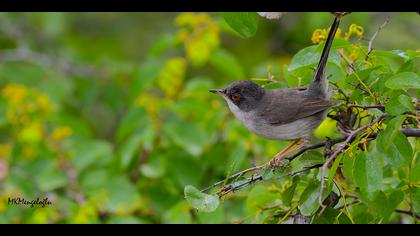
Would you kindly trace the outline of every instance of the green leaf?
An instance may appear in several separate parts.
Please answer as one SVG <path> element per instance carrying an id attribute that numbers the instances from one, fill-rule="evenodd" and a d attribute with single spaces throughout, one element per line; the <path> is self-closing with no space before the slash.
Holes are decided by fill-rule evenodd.
<path id="1" fill-rule="evenodd" d="M 315 151 L 311 150 L 306 152 L 298 159 L 303 165 L 303 166 L 308 167 L 313 166 L 318 164 L 322 164 L 326 161 L 325 160 L 323 156 L 319 151 Z"/>
<path id="2" fill-rule="evenodd" d="M 364 211 L 364 212 L 361 213 L 354 216 L 354 222 L 358 224 L 364 224 L 373 223 L 374 219 L 374 217 L 370 214 L 369 213 Z"/>
<path id="3" fill-rule="evenodd" d="M 71 161 L 73 165 L 77 171 L 82 172 L 86 168 L 92 165 L 104 165 L 108 163 L 112 159 L 113 155 L 112 145 L 108 142 L 100 140 L 78 139 L 75 142 L 74 153 L 74 157 Z"/>
<path id="4" fill-rule="evenodd" d="M 102 168 L 100 169 L 91 169 L 83 174 L 80 178 L 80 184 L 83 191 L 83 192 L 89 196 L 96 191 L 98 191 L 98 189 L 102 189 L 107 184 L 108 180 L 108 175 L 109 175 L 108 171 Z"/>
<path id="5" fill-rule="evenodd" d="M 105 222 L 108 224 L 152 224 L 149 221 L 140 219 L 136 216 L 112 216 Z"/>
<path id="6" fill-rule="evenodd" d="M 168 210 L 167 210 L 163 216 L 163 223 L 168 224 L 191 224 L 192 222 L 192 217 L 190 213 L 190 208 L 187 202 L 183 201 L 182 201 L 177 204 L 176 204 Z"/>
<path id="7" fill-rule="evenodd" d="M 261 86 L 266 89 L 272 89 L 287 88 L 287 84 L 284 82 L 273 82 L 266 84 L 262 84 Z"/>
<path id="8" fill-rule="evenodd" d="M 416 71 L 415 70 L 416 64 L 414 60 L 409 60 L 407 61 L 399 68 L 397 73 L 406 72 Z"/>
<path id="9" fill-rule="evenodd" d="M 410 181 L 412 182 L 416 182 L 420 181 L 420 163 L 416 163 L 414 167 L 411 170 L 411 176 Z"/>
<path id="10" fill-rule="evenodd" d="M 117 131 L 116 140 L 119 144 L 121 142 L 129 136 L 137 132 L 142 128 L 146 127 L 150 124 L 150 120 L 146 112 L 143 108 L 133 107 L 132 107 L 125 113 L 122 119 L 119 124 Z"/>
<path id="11" fill-rule="evenodd" d="M 275 171 L 271 168 L 267 168 L 269 169 L 264 169 L 261 174 L 263 180 L 268 180 L 272 178 L 273 176 L 273 172 Z"/>
<path id="12" fill-rule="evenodd" d="M 0 127 L 1 127 L 6 124 L 7 120 L 6 114 L 7 110 L 7 106 L 5 100 L 0 98 Z"/>
<path id="13" fill-rule="evenodd" d="M 134 78 L 132 82 L 129 87 L 129 96 L 131 101 L 135 100 L 141 93 L 143 91 L 152 85 L 153 83 L 158 77 L 162 67 L 162 61 L 155 58 L 150 58 L 147 61 L 138 67 L 135 68 L 132 73 Z"/>
<path id="14" fill-rule="evenodd" d="M 173 176 L 173 180 L 175 180 L 181 188 L 188 185 L 195 185 L 193 186 L 199 185 L 201 179 L 203 175 L 203 166 L 196 160 L 192 158 L 184 152 L 172 152 L 170 158 L 165 159 L 168 163 L 168 172 Z"/>
<path id="15" fill-rule="evenodd" d="M 148 52 L 148 55 L 152 57 L 158 57 L 160 56 L 172 46 L 174 46 L 175 39 L 174 35 L 170 34 L 163 34 L 165 35 L 160 36 L 151 46 Z"/>
<path id="16" fill-rule="evenodd" d="M 337 50 L 342 48 L 346 49 L 350 49 L 351 48 L 353 44 L 350 42 L 344 39 L 340 38 L 334 38 L 333 45 L 332 43 L 331 49 L 333 50 Z"/>
<path id="17" fill-rule="evenodd" d="M 375 192 L 381 189 L 382 185 L 383 175 L 382 166 L 377 156 L 374 156 L 369 153 L 361 152 L 356 158 L 354 165 L 353 173 L 354 179 L 356 183 L 361 189 L 361 190 L 366 192 L 370 196 Z"/>
<path id="18" fill-rule="evenodd" d="M 410 164 L 413 153 L 412 147 L 407 138 L 400 130 L 402 122 L 406 118 L 403 116 L 398 116 L 388 122 L 386 129 L 378 134 L 377 141 L 377 150 L 383 155 L 380 155 L 385 161 L 396 167 L 400 167 Z"/>
<path id="19" fill-rule="evenodd" d="M 339 155 L 339 157 L 334 161 L 333 165 L 329 171 L 328 180 L 327 185 L 330 185 L 331 184 L 340 163 L 343 157 L 343 155 Z"/>
<path id="20" fill-rule="evenodd" d="M 314 214 L 318 209 L 320 207 L 319 202 L 320 182 L 318 181 L 312 181 L 306 188 L 303 193 L 302 193 L 299 201 L 299 205 L 298 207 L 301 212 L 302 215 L 306 216 L 310 216 Z M 324 193 L 326 192 L 328 191 L 324 191 Z M 328 193 L 325 194 L 328 195 Z"/>
<path id="21" fill-rule="evenodd" d="M 374 54 L 378 55 L 376 56 L 389 57 L 399 57 L 404 59 L 408 59 L 409 58 L 407 53 L 401 50 L 394 50 L 388 51 L 374 50 Z"/>
<path id="22" fill-rule="evenodd" d="M 230 152 L 227 163 L 228 163 L 228 166 L 230 166 L 234 164 L 234 168 L 229 171 L 235 172 L 238 171 L 241 167 L 247 155 L 248 151 L 244 143 L 245 142 L 238 142 L 232 149 Z"/>
<path id="23" fill-rule="evenodd" d="M 256 185 L 248 194 L 248 196 L 246 202 L 246 208 L 248 213 L 251 214 L 256 213 L 261 208 L 271 206 L 275 204 L 276 200 L 278 200 L 278 195 L 271 192 L 265 187 L 264 187 L 260 185 Z"/>
<path id="24" fill-rule="evenodd" d="M 293 199 L 293 198 L 296 188 L 300 181 L 300 177 L 299 176 L 295 176 L 293 179 L 293 184 L 282 193 L 282 200 L 284 205 L 289 206 L 290 206 Z"/>
<path id="25" fill-rule="evenodd" d="M 128 138 L 126 142 L 124 142 L 119 152 L 119 153 L 121 160 L 121 164 L 123 168 L 127 168 L 132 161 L 135 154 L 137 152 L 142 140 L 142 135 L 141 133 L 137 133 Z"/>
<path id="26" fill-rule="evenodd" d="M 48 192 L 67 185 L 67 178 L 65 174 L 52 166 L 45 171 L 41 173 L 40 174 L 37 179 L 37 181 L 39 188 L 42 192 Z"/>
<path id="27" fill-rule="evenodd" d="M 46 69 L 42 67 L 35 64 L 27 63 L 2 63 L 0 66 L 0 78 L 2 78 L 2 82 L 11 82 L 31 87 L 32 86 L 37 86 L 46 76 Z"/>
<path id="28" fill-rule="evenodd" d="M 216 210 L 219 204 L 219 198 L 215 196 L 203 193 L 194 187 L 190 185 L 184 188 L 184 194 L 187 201 L 195 208 L 199 211 L 206 212 L 212 212 Z"/>
<path id="29" fill-rule="evenodd" d="M 211 212 L 198 212 L 197 216 L 198 218 L 199 223 L 204 224 L 221 224 L 225 222 L 225 218 L 224 211 L 222 207 L 218 208 L 215 211 Z"/>
<path id="30" fill-rule="evenodd" d="M 319 45 L 313 45 L 315 46 L 310 46 L 305 48 L 301 50 L 293 56 L 291 63 L 288 67 L 288 71 L 294 71 L 303 68 L 303 67 L 316 66 L 319 62 L 321 56 L 322 50 L 320 50 Z M 332 50 L 329 55 L 328 62 L 332 63 L 338 66 L 340 66 L 341 60 L 339 55 L 337 51 Z M 314 71 L 309 68 L 304 68 L 312 73 L 313 75 Z"/>
<path id="31" fill-rule="evenodd" d="M 400 190 L 394 190 L 388 197 L 384 192 L 380 191 L 374 193 L 373 196 L 372 200 L 367 200 L 368 206 L 372 209 L 375 214 L 380 216 L 386 222 L 391 215 L 401 202 L 403 201 L 404 197 L 404 193 Z"/>
<path id="32" fill-rule="evenodd" d="M 414 195 L 413 196 L 413 205 L 414 211 L 417 213 L 415 214 L 420 214 L 420 188 L 417 188 L 415 191 Z"/>
<path id="33" fill-rule="evenodd" d="M 343 159 L 343 173 L 346 178 L 350 180 L 353 180 L 353 174 L 354 162 L 356 158 L 351 156 L 345 155 Z"/>
<path id="34" fill-rule="evenodd" d="M 193 156 L 198 157 L 202 152 L 204 147 L 208 141 L 207 133 L 202 129 L 195 123 L 184 120 L 178 119 L 171 119 L 173 120 L 167 121 L 163 128 L 165 133 L 173 142 Z"/>
<path id="35" fill-rule="evenodd" d="M 323 139 L 332 138 L 336 138 L 341 137 L 341 135 L 337 130 L 337 121 L 327 117 L 321 123 L 315 130 L 313 133 L 315 136 L 315 137 Z"/>
<path id="36" fill-rule="evenodd" d="M 415 109 L 413 103 L 412 98 L 403 94 L 399 96 L 398 99 L 402 106 L 403 106 L 409 110 L 407 111 L 414 111 Z"/>
<path id="37" fill-rule="evenodd" d="M 243 38 L 247 38 L 251 37 L 256 34 L 257 30 L 258 22 L 257 13 L 253 12 L 226 12 L 222 13 L 227 24 L 236 32 Z"/>
<path id="38" fill-rule="evenodd" d="M 187 81 L 182 92 L 185 97 L 189 98 L 193 98 L 194 100 L 198 100 L 202 106 L 202 102 L 207 101 L 207 99 L 213 94 L 209 93 L 204 93 L 201 91 L 207 91 L 215 87 L 214 82 L 210 78 L 206 77 L 200 77 L 194 77 L 190 79 L 192 80 Z"/>
<path id="39" fill-rule="evenodd" d="M 389 197 L 387 207 L 388 205 L 388 211 L 390 215 L 398 206 L 404 199 L 404 192 L 400 190 L 396 189 L 398 190 L 393 191 Z"/>
<path id="40" fill-rule="evenodd" d="M 244 79 L 244 72 L 242 67 L 233 54 L 226 50 L 222 49 L 219 48 L 211 54 L 209 60 L 210 64 L 216 68 L 219 71 L 228 79 L 235 80 L 239 80 Z"/>
<path id="41" fill-rule="evenodd" d="M 286 81 L 287 81 L 289 87 L 302 86 L 309 84 L 314 74 L 316 66 L 319 62 L 320 57 L 322 52 L 322 44 L 304 48 L 294 55 L 290 64 L 284 72 Z M 337 51 L 331 50 L 328 60 L 327 71 L 327 76 L 332 75 L 332 81 L 338 81 L 344 79 L 343 73 L 340 66 L 341 59 Z"/>
<path id="42" fill-rule="evenodd" d="M 155 137 L 155 133 L 152 127 L 150 126 L 142 130 L 135 133 L 130 137 L 125 140 L 122 144 L 118 152 L 120 157 L 122 167 L 125 168 L 129 167 L 130 164 L 133 163 L 135 157 L 138 156 L 137 154 L 141 145 L 145 150 L 151 150 L 152 148 L 152 144 Z"/>
<path id="43" fill-rule="evenodd" d="M 384 192 L 380 191 L 376 191 L 378 192 L 372 193 L 372 195 L 371 200 L 364 200 L 368 203 L 368 207 L 372 209 L 374 214 L 384 217 L 387 213 L 387 209 L 388 205 L 387 197 Z"/>
<path id="44" fill-rule="evenodd" d="M 391 89 L 401 89 L 405 90 L 410 89 L 420 89 L 420 76 L 417 74 L 413 72 L 401 72 L 390 78 L 385 82 L 385 86 Z"/>
<path id="45" fill-rule="evenodd" d="M 149 154 L 149 158 L 145 164 L 141 165 L 140 170 L 143 175 L 149 178 L 151 178 L 156 179 L 161 177 L 165 174 L 166 168 L 165 156 L 162 156 L 162 154 L 157 154 L 153 152 L 154 153 Z"/>
<path id="46" fill-rule="evenodd" d="M 404 113 L 408 111 L 414 111 L 414 106 L 412 101 L 410 97 L 403 94 L 401 94 L 401 95 L 393 97 L 389 100 L 385 107 L 386 108 L 386 112 L 391 115 L 399 115 Z"/>
<path id="47" fill-rule="evenodd" d="M 105 190 L 107 194 L 106 203 L 104 207 L 107 210 L 114 212 L 123 209 L 130 209 L 141 204 L 141 197 L 139 193 L 134 186 L 126 176 L 119 174 L 115 174 L 112 176 L 108 176 L 108 181 L 103 189 L 97 189 L 97 191 L 101 191 Z"/>
<path id="48" fill-rule="evenodd" d="M 351 224 L 351 222 L 347 215 L 339 210 L 329 207 L 328 206 L 320 217 L 318 217 L 314 218 L 313 224 Z"/>
<path id="49" fill-rule="evenodd" d="M 62 77 L 58 77 L 60 75 L 56 75 L 57 77 L 44 80 L 42 80 L 38 86 L 42 92 L 47 94 L 49 98 L 53 100 L 55 104 L 59 104 L 63 102 L 69 95 L 70 97 L 73 90 L 73 86 L 74 88 L 72 81 Z"/>

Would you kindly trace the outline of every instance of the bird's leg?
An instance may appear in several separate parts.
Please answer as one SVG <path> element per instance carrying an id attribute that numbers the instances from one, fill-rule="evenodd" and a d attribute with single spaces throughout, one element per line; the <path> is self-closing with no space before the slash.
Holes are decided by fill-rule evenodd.
<path id="1" fill-rule="evenodd" d="M 287 154 L 301 148 L 305 143 L 306 142 L 302 139 L 296 139 L 285 148 L 274 156 L 269 162 L 268 161 L 267 167 L 277 167 L 281 165 L 281 161 L 286 155 Z"/>

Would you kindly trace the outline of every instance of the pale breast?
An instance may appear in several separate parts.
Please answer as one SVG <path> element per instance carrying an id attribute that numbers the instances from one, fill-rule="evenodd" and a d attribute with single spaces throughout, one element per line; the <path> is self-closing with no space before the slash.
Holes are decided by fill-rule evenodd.
<path id="1" fill-rule="evenodd" d="M 259 118 L 253 111 L 247 112 L 242 111 L 235 105 L 228 100 L 229 109 L 232 111 L 236 118 L 240 120 L 247 128 L 249 130 L 259 136 L 263 137 L 267 139 L 280 140 L 294 140 L 296 139 L 310 136 L 313 130 L 322 122 L 322 118 L 323 114 L 312 116 L 294 121 L 293 122 L 281 125 L 272 125 Z"/>

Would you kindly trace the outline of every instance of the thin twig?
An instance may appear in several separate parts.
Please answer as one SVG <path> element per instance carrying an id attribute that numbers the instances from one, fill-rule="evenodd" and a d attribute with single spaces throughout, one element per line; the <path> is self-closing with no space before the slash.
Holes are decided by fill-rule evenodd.
<path id="1" fill-rule="evenodd" d="M 355 200 L 351 202 L 337 208 L 337 210 L 341 210 L 350 206 L 361 203 L 363 203 L 359 200 Z"/>
<path id="2" fill-rule="evenodd" d="M 347 138 L 345 137 L 339 137 L 341 138 L 330 139 L 326 141 L 303 148 L 300 150 L 295 154 L 290 157 L 286 158 L 289 162 L 293 161 L 293 160 L 301 155 L 305 152 L 309 150 L 316 149 L 327 145 L 327 144 L 332 146 L 335 144 L 342 142 Z"/>
<path id="3" fill-rule="evenodd" d="M 263 176 L 261 174 L 257 174 L 259 175 L 252 176 L 243 181 L 238 182 L 240 183 L 235 183 L 224 186 L 223 188 L 218 191 L 218 195 L 220 198 L 226 195 L 231 192 L 233 192 L 249 185 L 259 181 L 263 180 Z M 317 165 L 306 167 L 300 170 L 296 171 L 292 171 L 284 174 L 278 177 L 279 179 L 288 176 L 294 176 L 301 173 L 317 168 L 322 167 L 322 164 L 317 164 Z"/>
<path id="4" fill-rule="evenodd" d="M 420 128 L 402 128 L 401 131 L 408 137 L 420 137 Z"/>
<path id="5" fill-rule="evenodd" d="M 408 215 L 411 216 L 413 216 L 413 213 L 407 210 L 397 209 L 396 208 L 395 212 Z M 415 217 L 418 219 L 420 219 L 420 215 L 415 214 Z"/>
<path id="6" fill-rule="evenodd" d="M 202 190 L 200 191 L 205 192 L 219 185 L 223 184 L 226 180 L 230 180 L 236 178 L 238 178 L 249 172 L 250 172 L 261 169 L 264 167 L 262 166 L 254 166 L 256 167 L 252 167 L 239 172 L 233 175 L 228 177 L 225 179 L 215 183 L 213 185 L 209 186 Z"/>
<path id="7" fill-rule="evenodd" d="M 344 60 L 350 68 L 351 68 L 354 75 L 366 91 L 373 99 L 375 101 L 377 100 L 375 96 L 376 95 L 373 95 L 372 91 L 370 91 L 369 87 L 364 83 L 358 74 L 357 74 L 353 64 L 344 54 L 343 52 L 339 50 L 338 53 Z"/>
<path id="8" fill-rule="evenodd" d="M 344 143 L 335 149 L 334 151 L 323 165 L 321 173 L 321 182 L 319 198 L 319 204 L 325 208 L 326 206 L 323 205 L 323 193 L 325 186 L 325 177 L 326 171 L 331 162 L 345 149 L 347 145 L 351 143 L 354 138 L 362 131 L 371 127 L 378 122 L 385 118 L 388 115 L 385 113 L 379 116 L 370 123 L 359 128 L 351 132 L 349 136 L 345 139 Z"/>
<path id="9" fill-rule="evenodd" d="M 386 20 L 373 35 L 370 40 L 369 40 L 367 53 L 365 57 L 365 61 L 368 61 L 370 53 L 373 51 L 373 47 L 372 49 L 373 42 L 377 36 L 380 31 L 387 25 L 390 19 L 389 15 Z"/>
<path id="10" fill-rule="evenodd" d="M 347 65 L 349 66 L 350 70 L 347 74 L 350 75 L 355 71 L 353 62 L 345 56 L 343 50 L 338 50 L 339 55 L 343 58 Z"/>
<path id="11" fill-rule="evenodd" d="M 290 162 L 301 155 L 307 151 L 318 148 L 322 147 L 327 146 L 331 147 L 346 140 L 348 136 L 332 139 L 300 149 L 297 153 L 286 159 Z M 234 174 L 234 175 L 230 176 L 223 180 L 217 182 L 201 190 L 202 192 L 206 192 L 213 188 L 223 184 L 227 180 L 238 178 L 250 172 L 263 169 L 267 165 L 261 165 L 246 169 Z M 223 192 L 229 190 L 229 192 L 237 190 L 245 186 L 258 181 L 262 180 L 262 175 L 255 175 L 251 178 L 248 178 L 243 181 L 240 181 L 238 185 L 230 184 L 223 187 L 219 192 Z M 408 137 L 420 137 L 420 129 L 416 128 L 404 128 L 400 130 Z M 298 171 L 287 173 L 290 175 L 295 175 L 308 170 L 307 168 L 317 168 L 322 166 L 322 164 L 317 167 L 308 167 Z M 377 137 L 378 133 L 372 133 L 367 137 L 368 141 L 374 140 Z M 282 178 L 283 176 L 279 177 Z"/>
<path id="12" fill-rule="evenodd" d="M 346 107 L 353 108 L 361 108 L 366 110 L 369 109 L 374 109 L 376 108 L 382 111 L 385 111 L 385 106 L 381 104 L 373 105 L 362 105 L 354 104 L 350 104 Z"/>
<path id="13" fill-rule="evenodd" d="M 310 150 L 319 148 L 324 146 L 328 143 L 330 143 L 333 145 L 340 142 L 344 141 L 346 137 L 342 137 L 340 138 L 332 139 L 316 144 L 300 149 L 298 152 L 291 156 L 285 159 L 290 162 L 301 155 L 305 152 Z M 223 180 L 217 182 L 201 190 L 202 192 L 206 192 L 209 190 L 222 184 L 227 180 L 238 178 L 250 172 L 263 169 L 266 165 L 259 165 L 261 166 L 257 166 L 246 169 L 232 175 Z"/>
<path id="14" fill-rule="evenodd" d="M 357 73 L 352 62 L 345 56 L 343 52 L 339 50 L 338 52 L 340 56 L 341 56 L 351 69 L 353 74 L 354 74 L 358 81 L 363 87 L 366 91 L 372 97 L 374 101 L 377 101 L 377 99 L 371 91 L 369 87 L 365 84 Z"/>
<path id="15" fill-rule="evenodd" d="M 258 175 L 247 178 L 246 180 L 226 185 L 221 189 L 217 192 L 217 194 L 219 197 L 220 198 L 226 195 L 231 192 L 233 192 L 249 185 L 256 182 L 263 180 L 263 179 L 262 175 L 258 174 Z"/>
<path id="16" fill-rule="evenodd" d="M 350 99 L 348 95 L 346 94 L 345 93 L 339 86 L 337 83 L 338 82 L 330 82 L 335 88 L 336 86 L 336 88 L 338 92 L 339 93 L 343 96 L 346 102 L 349 103 Z"/>

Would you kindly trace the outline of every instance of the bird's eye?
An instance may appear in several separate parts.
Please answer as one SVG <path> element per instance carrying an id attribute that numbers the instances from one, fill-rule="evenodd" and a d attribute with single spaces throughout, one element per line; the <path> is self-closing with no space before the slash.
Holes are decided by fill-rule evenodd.
<path id="1" fill-rule="evenodd" d="M 239 102 L 239 101 L 241 97 L 239 93 L 234 93 L 234 95 L 233 93 L 231 97 L 234 102 Z"/>

